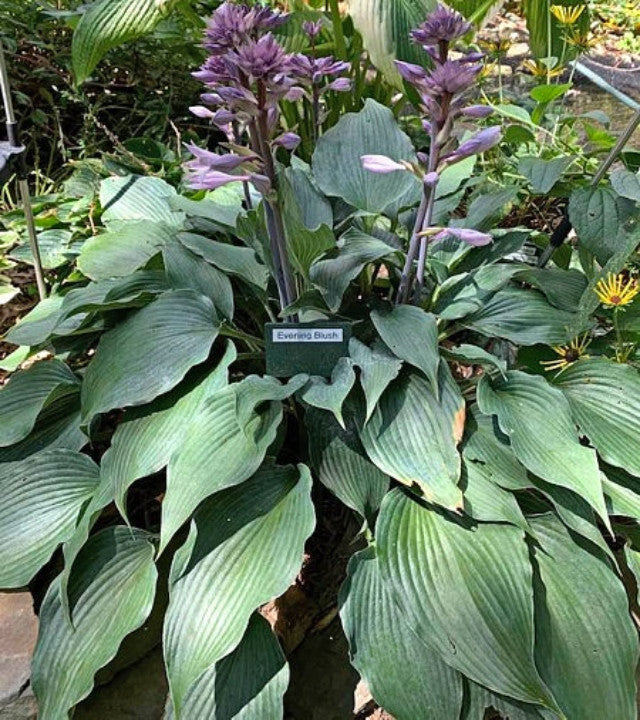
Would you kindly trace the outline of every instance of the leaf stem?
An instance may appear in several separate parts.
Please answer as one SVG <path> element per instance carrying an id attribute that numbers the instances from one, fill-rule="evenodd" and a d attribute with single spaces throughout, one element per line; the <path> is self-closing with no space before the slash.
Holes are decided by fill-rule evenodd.
<path id="1" fill-rule="evenodd" d="M 329 0 L 328 2 L 334 31 L 336 56 L 341 60 L 347 60 L 347 50 L 343 30 L 342 19 L 340 13 L 339 4 L 339 0 Z"/>

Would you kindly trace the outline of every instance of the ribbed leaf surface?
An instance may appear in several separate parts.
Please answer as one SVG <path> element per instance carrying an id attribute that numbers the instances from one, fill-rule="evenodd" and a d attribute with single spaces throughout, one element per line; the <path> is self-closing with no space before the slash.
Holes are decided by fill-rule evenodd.
<path id="1" fill-rule="evenodd" d="M 481 411 L 486 414 L 496 415 L 501 428 L 510 438 L 513 451 L 522 464 L 532 472 L 550 483 L 566 487 L 584 498 L 604 521 L 608 521 L 595 451 L 580 444 L 568 403 L 561 391 L 549 385 L 543 377 L 530 375 L 519 371 L 508 371 L 506 380 L 500 379 L 491 383 L 486 376 L 481 379 L 478 388 L 478 403 Z"/>
<path id="2" fill-rule="evenodd" d="M 308 469 L 302 465 L 298 468 L 267 466 L 244 484 L 216 494 L 196 512 L 187 542 L 175 555 L 170 578 L 170 600 L 164 627 L 164 651 L 175 718 L 190 718 L 183 708 L 189 692 L 200 676 L 237 646 L 243 636 L 252 613 L 260 605 L 284 592 L 299 570 L 305 541 L 314 528 L 314 513 L 309 494 L 311 481 Z"/>
<path id="3" fill-rule="evenodd" d="M 350 356 L 360 371 L 360 382 L 366 398 L 366 414 L 365 423 L 369 420 L 380 397 L 391 381 L 395 379 L 399 373 L 403 362 L 390 352 L 383 343 L 377 342 L 370 348 L 355 338 L 351 338 L 349 345 Z"/>
<path id="4" fill-rule="evenodd" d="M 534 545 L 534 555 L 539 574 L 536 590 L 536 662 L 542 676 L 551 689 L 566 717 L 584 720 L 601 720 L 605 718 L 632 720 L 636 719 L 635 684 L 635 671 L 638 660 L 638 640 L 637 633 L 628 611 L 628 603 L 623 585 L 607 561 L 589 552 L 575 542 L 559 521 L 551 515 L 530 519 L 539 545 Z"/>
<path id="5" fill-rule="evenodd" d="M 251 616 L 246 632 L 236 649 L 202 674 L 187 693 L 181 715 L 186 718 L 209 718 L 217 720 L 283 720 L 283 696 L 289 683 L 289 669 L 279 644 L 266 620 L 257 612 Z M 166 720 L 175 718 L 171 704 L 169 704 Z"/>
<path id="6" fill-rule="evenodd" d="M 67 395 L 77 393 L 79 382 L 69 367 L 57 359 L 38 362 L 28 369 L 16 372 L 0 391 L 0 416 L 2 420 L 0 431 L 0 447 L 5 447 L 23 440 L 32 430 L 41 411 L 55 400 Z"/>
<path id="7" fill-rule="evenodd" d="M 361 439 L 369 457 L 384 473 L 407 485 L 417 483 L 427 499 L 449 508 L 462 507 L 462 492 L 457 486 L 460 476 L 461 462 L 456 446 L 460 439 L 464 424 L 465 410 L 464 402 L 446 364 L 441 363 L 439 377 L 439 400 L 437 400 L 429 381 L 416 371 L 405 372 L 389 386 L 382 396 L 370 420 L 361 430 Z"/>
<path id="8" fill-rule="evenodd" d="M 352 360 L 348 358 L 340 358 L 333 369 L 330 381 L 318 376 L 311 377 L 300 393 L 301 400 L 310 406 L 330 411 L 337 419 L 341 427 L 345 428 L 342 412 L 342 406 L 355 382 L 355 374 Z"/>
<path id="9" fill-rule="evenodd" d="M 580 361 L 561 373 L 556 382 L 569 402 L 574 419 L 582 431 L 596 448 L 601 457 L 608 463 L 622 468 L 640 477 L 640 375 L 633 367 L 604 359 L 593 358 Z"/>
<path id="10" fill-rule="evenodd" d="M 99 469 L 89 457 L 71 450 L 55 449 L 41 452 L 19 462 L 0 464 L 0 559 L 0 588 L 15 588 L 25 586 L 41 566 L 48 561 L 56 547 L 73 533 L 82 506 L 93 494 L 99 479 Z"/>
<path id="11" fill-rule="evenodd" d="M 407 492 L 397 489 L 388 494 L 382 504 L 377 528 L 378 554 L 383 582 L 395 601 L 403 610 L 412 629 L 426 642 L 434 647 L 449 665 L 496 692 L 529 702 L 553 706 L 553 700 L 536 670 L 533 656 L 534 634 L 532 572 L 522 531 L 509 525 L 482 524 L 474 529 L 468 528 L 413 499 Z"/>
<path id="12" fill-rule="evenodd" d="M 185 216 L 182 212 L 172 210 L 169 204 L 170 199 L 177 196 L 177 190 L 171 185 L 158 177 L 129 175 L 124 177 L 118 176 L 109 177 L 102 181 L 100 188 L 100 200 L 103 210 L 102 220 L 108 224 L 114 221 L 149 221 L 155 223 L 162 223 L 171 228 L 181 228 L 184 222 Z M 134 0 L 129 6 L 134 7 L 136 2 L 145 2 L 149 0 Z M 115 0 L 104 0 L 110 2 Z"/>
<path id="13" fill-rule="evenodd" d="M 40 720 L 61 720 L 68 717 L 69 710 L 92 691 L 95 673 L 114 657 L 124 637 L 142 625 L 150 612 L 154 599 L 157 574 L 153 560 L 154 548 L 145 533 L 124 527 L 110 527 L 93 536 L 78 556 L 69 587 L 73 624 L 69 623 L 60 601 L 60 582 L 57 578 L 50 587 L 41 608 L 39 636 L 32 663 L 32 685 L 38 703 Z"/>
<path id="14" fill-rule="evenodd" d="M 145 404 L 159 395 L 172 389 L 184 376 L 190 368 L 206 360 L 218 332 L 214 307 L 208 298 L 192 290 L 177 290 L 164 292 L 157 300 L 134 314 L 122 323 L 102 336 L 95 355 L 86 372 L 82 389 L 83 418 L 86 423 L 97 414 L 128 406 Z"/>
<path id="15" fill-rule="evenodd" d="M 383 584 L 374 547 L 370 547 L 354 556 L 349 563 L 348 577 L 340 591 L 340 616 L 351 650 L 351 661 L 365 681 L 375 700 L 398 720 L 441 720 L 458 719 L 461 710 L 463 697 L 462 675 L 444 662 L 436 650 L 425 642 L 407 625 L 404 604 L 396 605 Z"/>

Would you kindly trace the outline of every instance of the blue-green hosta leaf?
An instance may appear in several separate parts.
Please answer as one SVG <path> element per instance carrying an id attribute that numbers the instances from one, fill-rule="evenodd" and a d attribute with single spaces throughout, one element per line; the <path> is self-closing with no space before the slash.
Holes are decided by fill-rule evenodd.
<path id="1" fill-rule="evenodd" d="M 117 408 L 144 404 L 173 388 L 184 376 L 190 368 L 206 360 L 218 332 L 215 310 L 210 299 L 192 290 L 176 290 L 163 293 L 156 301 L 138 311 L 122 323 L 102 336 L 95 355 L 85 374 L 82 390 L 83 419 L 86 423 L 97 414 Z"/>
<path id="2" fill-rule="evenodd" d="M 5 335 L 5 340 L 10 343 L 18 345 L 35 346 L 47 340 L 58 322 L 64 297 L 60 295 L 52 295 L 40 302 L 26 315 L 19 320 Z"/>
<path id="3" fill-rule="evenodd" d="M 214 718 L 218 720 L 257 720 L 262 718 L 272 720 L 283 720 L 283 697 L 289 682 L 289 669 L 280 646 L 267 621 L 256 612 L 251 617 L 245 634 L 235 650 L 204 672 L 191 687 L 184 700 L 182 716 L 186 718 Z M 165 718 L 171 720 L 175 717 L 170 703 Z"/>
<path id="4" fill-rule="evenodd" d="M 557 720 L 557 715 L 538 706 L 523 703 L 508 697 L 498 695 L 471 681 L 467 680 L 468 692 L 468 707 L 460 720 L 483 720 L 487 717 L 486 710 L 490 708 L 500 713 L 500 717 L 510 720 Z"/>
<path id="5" fill-rule="evenodd" d="M 214 493 L 242 482 L 254 474 L 262 463 L 268 448 L 275 439 L 282 417 L 281 401 L 296 392 L 306 382 L 306 376 L 298 376 L 284 386 L 274 379 L 250 376 L 241 382 L 221 389 L 207 399 L 186 430 L 186 436 L 178 451 L 170 459 L 167 472 L 167 488 L 162 507 L 161 551 L 201 502 Z"/>
<path id="6" fill-rule="evenodd" d="M 37 362 L 28 369 L 16 372 L 0 391 L 0 416 L 2 420 L 2 426 L 0 430 L 0 448 L 12 445 L 26 438 L 34 427 L 40 413 L 55 401 L 78 392 L 79 382 L 69 367 L 57 359 Z"/>
<path id="7" fill-rule="evenodd" d="M 83 505 L 92 495 L 98 483 L 99 469 L 88 456 L 70 450 L 56 449 L 42 451 L 22 461 L 0 464 L 0 494 L 2 501 L 0 508 L 0 588 L 17 588 L 26 585 L 32 577 L 49 559 L 60 543 L 68 539 L 74 529 Z"/>
<path id="8" fill-rule="evenodd" d="M 175 718 L 190 718 L 183 707 L 200 676 L 235 648 L 243 636 L 252 613 L 262 604 L 284 592 L 298 573 L 302 561 L 304 544 L 315 524 L 313 506 L 310 499 L 311 478 L 307 468 L 301 464 L 297 469 L 292 466 L 285 467 L 267 466 L 245 483 L 218 493 L 201 506 L 195 515 L 187 541 L 174 557 L 170 578 L 170 601 L 165 620 L 163 645 Z"/>
<path id="9" fill-rule="evenodd" d="M 307 383 L 300 392 L 300 400 L 313 407 L 327 410 L 333 413 L 341 427 L 345 428 L 342 412 L 342 407 L 355 382 L 355 373 L 353 369 L 353 361 L 349 358 L 340 358 L 333 370 L 330 381 L 318 376 L 311 377 Z"/>
<path id="10" fill-rule="evenodd" d="M 564 172 L 572 163 L 575 158 L 570 156 L 566 157 L 558 157 L 548 160 L 543 159 L 535 156 L 525 156 L 520 158 L 518 165 L 518 172 L 522 174 L 529 182 L 534 193 L 545 195 L 550 192 L 553 187 L 560 178 Z"/>
<path id="11" fill-rule="evenodd" d="M 504 489 L 488 478 L 484 468 L 478 463 L 470 462 L 464 464 L 462 474 L 462 485 L 464 496 L 464 509 L 467 515 L 477 520 L 487 522 L 508 522 L 526 531 L 528 526 L 515 497 L 512 492 Z"/>
<path id="12" fill-rule="evenodd" d="M 420 374 L 414 371 L 404 373 L 385 390 L 369 422 L 361 429 L 361 438 L 369 458 L 386 474 L 407 485 L 417 484 L 428 500 L 448 508 L 460 508 L 462 504 L 462 492 L 457 486 L 460 477 L 461 461 L 456 447 L 461 439 L 465 415 L 464 401 L 446 363 L 440 363 L 438 400 L 429 382 Z"/>
<path id="13" fill-rule="evenodd" d="M 437 389 L 440 358 L 438 347 L 438 331 L 435 316 L 411 305 L 396 305 L 388 312 L 375 310 L 371 312 L 371 319 L 382 340 L 396 356 L 422 371 L 430 382 L 433 388 Z"/>
<path id="14" fill-rule="evenodd" d="M 161 397 L 141 416 L 126 417 L 118 426 L 113 436 L 110 447 L 104 454 L 101 464 L 101 477 L 111 479 L 116 504 L 123 516 L 126 517 L 126 497 L 129 487 L 138 479 L 157 472 L 167 465 L 172 455 L 181 445 L 191 422 L 197 417 L 202 405 L 209 397 L 227 384 L 228 366 L 237 358 L 233 344 L 229 342 L 224 355 L 214 370 L 197 379 L 196 386 L 178 387 L 168 396 Z"/>
<path id="15" fill-rule="evenodd" d="M 260 263 L 254 250 L 244 247 L 239 247 L 217 241 L 192 233 L 179 233 L 179 241 L 194 253 L 224 272 L 234 275 L 262 289 L 266 288 L 268 280 L 268 269 L 264 264 Z"/>
<path id="16" fill-rule="evenodd" d="M 465 326 L 489 337 L 501 337 L 521 345 L 546 344 L 562 344 L 571 339 L 575 333 L 569 329 L 575 324 L 576 315 L 567 311 L 556 308 L 549 304 L 543 295 L 536 291 L 513 288 L 505 288 L 497 293 L 474 315 L 465 319 Z"/>
<path id="17" fill-rule="evenodd" d="M 177 240 L 166 245 L 162 251 L 163 259 L 167 278 L 172 288 L 179 289 L 192 289 L 210 298 L 219 314 L 223 318 L 232 319 L 234 312 L 234 302 L 232 285 L 227 275 L 201 258 Z"/>
<path id="18" fill-rule="evenodd" d="M 628 517 L 640 521 L 640 479 L 631 476 L 623 470 L 610 466 L 605 466 L 602 476 L 603 487 L 610 515 Z"/>
<path id="19" fill-rule="evenodd" d="M 506 361 L 499 358 L 478 346 L 464 343 L 456 347 L 446 348 L 442 348 L 441 351 L 444 356 L 465 365 L 476 365 L 496 369 L 503 375 L 505 374 L 507 367 Z"/>
<path id="20" fill-rule="evenodd" d="M 602 358 L 583 359 L 558 375 L 556 383 L 568 400 L 574 420 L 595 447 L 600 455 L 607 463 L 623 468 L 634 475 L 640 476 L 640 445 L 638 441 L 640 434 L 640 376 L 634 368 Z"/>
<path id="21" fill-rule="evenodd" d="M 568 403 L 561 391 L 549 385 L 543 377 L 530 375 L 519 371 L 508 371 L 506 379 L 499 379 L 491 383 L 487 376 L 483 377 L 478 386 L 478 404 L 481 411 L 488 415 L 496 415 L 501 429 L 510 438 L 513 451 L 522 464 L 533 473 L 550 483 L 567 488 L 584 498 L 604 521 L 608 521 L 596 455 L 593 450 L 580 444 Z"/>
<path id="22" fill-rule="evenodd" d="M 383 497 L 389 487 L 389 478 L 368 460 L 358 434 L 355 418 L 350 411 L 346 416 L 346 429 L 341 428 L 334 417 L 330 413 L 308 408 L 305 413 L 305 421 L 308 433 L 311 463 L 319 480 L 337 496 L 345 504 L 355 510 L 365 519 L 369 520 L 378 508 Z"/>
<path id="23" fill-rule="evenodd" d="M 102 181 L 100 188 L 100 202 L 103 209 L 102 220 L 108 225 L 109 229 L 113 227 L 121 228 L 122 224 L 116 225 L 116 221 L 142 221 L 156 223 L 162 223 L 170 228 L 178 229 L 182 227 L 185 218 L 184 213 L 172 210 L 169 204 L 169 199 L 176 196 L 177 192 L 175 188 L 160 178 L 147 176 L 128 175 L 123 177 L 109 177 Z"/>
<path id="24" fill-rule="evenodd" d="M 37 700 L 40 720 L 62 720 L 76 704 L 92 691 L 95 673 L 115 656 L 124 637 L 142 625 L 151 610 L 153 604 L 157 574 L 153 560 L 154 550 L 147 534 L 124 527 L 110 527 L 91 537 L 78 556 L 69 587 L 73 624 L 69 623 L 60 599 L 60 582 L 58 577 L 50 586 L 40 611 L 39 635 L 32 663 L 31 683 Z"/>
<path id="25" fill-rule="evenodd" d="M 81 83 L 86 80 L 107 51 L 116 46 L 150 32 L 165 15 L 173 3 L 169 0 L 158 2 L 154 0 L 99 0 L 89 6 L 81 18 L 73 34 L 72 49 L 72 64 L 76 82 Z"/>
<path id="26" fill-rule="evenodd" d="M 367 99 L 361 112 L 344 114 L 337 124 L 319 139 L 313 157 L 313 171 L 316 182 L 325 195 L 338 197 L 358 209 L 372 213 L 380 213 L 412 190 L 417 182 L 415 176 L 409 172 L 399 171 L 384 175 L 373 173 L 363 168 L 361 158 L 365 154 L 383 154 L 397 161 L 414 159 L 414 150 L 410 139 L 400 130 L 391 110 L 371 99 Z"/>
<path id="27" fill-rule="evenodd" d="M 410 31 L 419 25 L 436 7 L 436 0 L 353 0 L 349 0 L 348 5 L 349 11 L 359 32 L 363 37 L 365 46 L 375 66 L 384 73 L 388 80 L 401 88 L 402 80 L 394 64 L 394 58 L 422 64 L 427 60 L 426 55 L 410 41 Z M 378 152 L 384 152 L 383 147 Z"/>
<path id="28" fill-rule="evenodd" d="M 72 235 L 71 231 L 60 229 L 50 229 L 39 233 L 37 237 L 41 260 L 43 268 L 47 270 L 56 269 L 71 261 L 76 256 L 77 251 L 70 247 Z M 9 256 L 18 261 L 33 265 L 33 256 L 29 244 L 21 244 L 10 251 Z"/>
<path id="29" fill-rule="evenodd" d="M 495 692 L 526 702 L 554 707 L 553 698 L 536 670 L 533 657 L 534 627 L 532 572 L 523 531 L 507 524 L 481 524 L 473 529 L 420 502 L 408 492 L 398 489 L 388 494 L 382 504 L 377 526 L 378 557 L 384 586 L 402 610 L 411 628 L 441 655 L 447 664 Z"/>
<path id="30" fill-rule="evenodd" d="M 384 343 L 377 342 L 370 348 L 355 338 L 351 338 L 349 345 L 349 350 L 351 358 L 360 371 L 360 382 L 366 398 L 366 412 L 365 423 L 369 420 L 376 406 L 379 399 L 391 381 L 397 377 L 402 366 L 402 361 L 387 349 Z"/>
<path id="31" fill-rule="evenodd" d="M 88 277 L 95 281 L 126 276 L 144 266 L 171 238 L 171 234 L 166 226 L 147 220 L 140 220 L 125 223 L 120 228 L 89 238 L 83 245 L 77 260 L 78 268 Z"/>
<path id="32" fill-rule="evenodd" d="M 323 294 L 329 308 L 334 312 L 338 311 L 345 291 L 352 280 L 356 278 L 368 263 L 378 261 L 396 253 L 397 249 L 378 239 L 356 228 L 351 228 L 339 239 L 337 251 L 330 252 L 328 256 L 313 263 L 310 269 L 310 278 L 312 282 Z"/>
<path id="33" fill-rule="evenodd" d="M 609 563 L 601 557 L 591 553 L 573 540 L 570 534 L 554 516 L 546 515 L 530 519 L 538 541 L 533 550 L 539 576 L 535 583 L 536 621 L 536 664 L 566 717 L 587 720 L 599 720 L 605 718 L 636 719 L 635 672 L 638 660 L 638 636 L 628 610 L 628 603 L 624 587 Z"/>
<path id="34" fill-rule="evenodd" d="M 234 183 L 218 188 L 213 191 L 206 192 L 202 200 L 193 200 L 181 195 L 172 196 L 169 200 L 169 204 L 172 209 L 182 211 L 191 218 L 196 218 L 195 224 L 192 220 L 192 225 L 198 225 L 197 219 L 202 219 L 213 222 L 221 230 L 235 229 L 237 222 L 241 221 L 245 213 L 243 206 L 244 196 L 244 190 L 241 183 Z M 250 186 L 250 191 L 257 204 L 260 198 Z"/>
<path id="35" fill-rule="evenodd" d="M 588 280 L 583 273 L 575 269 L 566 270 L 551 267 L 553 268 L 528 268 L 517 273 L 516 278 L 532 285 L 542 292 L 546 297 L 550 304 L 557 308 L 574 312 L 578 310 L 581 298 L 588 286 Z"/>
<path id="36" fill-rule="evenodd" d="M 347 579 L 340 590 L 340 616 L 351 650 L 351 661 L 366 683 L 374 699 L 398 720 L 441 720 L 460 717 L 463 699 L 463 683 L 461 675 L 444 662 L 436 650 L 415 633 L 407 623 L 404 602 L 397 606 L 383 583 L 374 546 L 356 554 L 350 561 Z"/>

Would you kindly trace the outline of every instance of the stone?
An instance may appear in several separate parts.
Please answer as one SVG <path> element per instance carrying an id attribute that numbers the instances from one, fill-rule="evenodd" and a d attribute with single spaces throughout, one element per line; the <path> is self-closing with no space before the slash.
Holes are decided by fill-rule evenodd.
<path id="1" fill-rule="evenodd" d="M 37 708 L 35 698 L 32 696 L 28 697 L 22 697 L 15 700 L 6 705 L 0 705 L 0 720 L 36 720 L 37 716 Z"/>
<path id="2" fill-rule="evenodd" d="M 30 673 L 30 663 L 38 632 L 38 622 L 33 610 L 31 594 L 25 591 L 0 592 L 0 704 L 5 704 L 17 698 L 28 684 Z"/>

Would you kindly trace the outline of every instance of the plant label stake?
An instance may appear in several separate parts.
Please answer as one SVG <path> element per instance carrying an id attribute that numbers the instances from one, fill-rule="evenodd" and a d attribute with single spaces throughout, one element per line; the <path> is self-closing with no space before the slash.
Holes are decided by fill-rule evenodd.
<path id="1" fill-rule="evenodd" d="M 338 360 L 349 355 L 348 345 L 351 334 L 351 324 L 347 322 L 309 322 L 307 323 L 269 323 L 265 325 L 266 361 L 267 374 L 277 377 L 290 377 L 299 373 L 329 377 Z"/>

